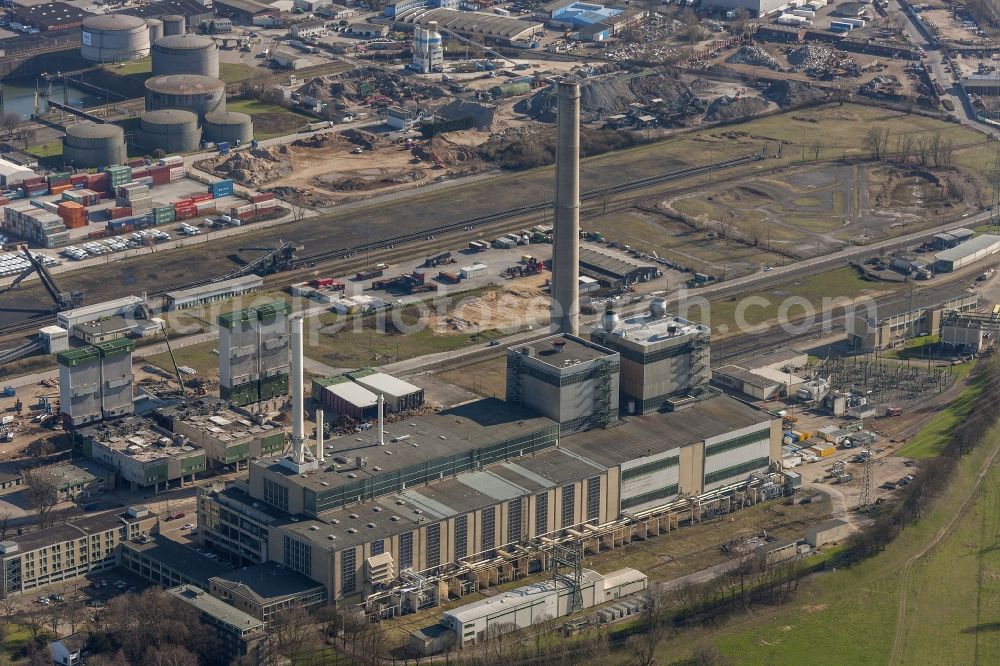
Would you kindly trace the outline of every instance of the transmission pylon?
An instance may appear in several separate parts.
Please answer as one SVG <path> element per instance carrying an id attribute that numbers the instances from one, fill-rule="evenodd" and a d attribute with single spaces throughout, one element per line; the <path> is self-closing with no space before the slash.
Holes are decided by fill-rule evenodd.
<path id="1" fill-rule="evenodd" d="M 865 456 L 860 498 L 859 508 L 866 508 L 872 505 L 873 501 L 873 468 L 874 464 L 870 444 L 865 449 Z"/>
<path id="2" fill-rule="evenodd" d="M 550 556 L 550 562 L 553 582 L 562 581 L 570 587 L 570 613 L 583 609 L 582 586 L 582 569 L 583 551 L 582 542 L 574 541 L 569 544 L 558 544 L 553 547 Z"/>

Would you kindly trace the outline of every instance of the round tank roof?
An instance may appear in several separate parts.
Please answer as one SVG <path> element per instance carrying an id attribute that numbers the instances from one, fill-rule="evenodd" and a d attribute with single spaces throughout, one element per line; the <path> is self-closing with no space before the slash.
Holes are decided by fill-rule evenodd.
<path id="1" fill-rule="evenodd" d="M 167 15 L 160 17 L 165 21 L 184 21 L 184 16 L 175 14 L 173 15 Z"/>
<path id="2" fill-rule="evenodd" d="M 154 18 L 147 18 L 146 21 L 147 25 L 162 25 L 162 21 L 158 19 Z"/>
<path id="3" fill-rule="evenodd" d="M 90 30 L 105 30 L 109 31 L 120 30 L 130 30 L 147 27 L 144 19 L 138 17 L 125 14 L 108 14 L 88 17 L 82 21 L 83 28 Z"/>
<path id="4" fill-rule="evenodd" d="M 157 48 L 184 49 L 197 50 L 210 49 L 215 45 L 215 41 L 209 37 L 192 34 L 179 34 L 161 37 L 155 41 L 154 46 Z"/>
<path id="5" fill-rule="evenodd" d="M 219 125 L 244 125 L 252 122 L 251 116 L 247 114 L 238 112 L 212 112 L 205 115 L 205 122 L 210 124 Z"/>
<path id="6" fill-rule="evenodd" d="M 171 74 L 153 77 L 147 80 L 145 84 L 146 89 L 156 92 L 170 94 L 201 94 L 217 92 L 225 89 L 226 84 L 222 81 L 208 76 L 187 74 Z"/>
<path id="7" fill-rule="evenodd" d="M 189 111 L 178 109 L 163 109 L 161 110 L 148 111 L 141 116 L 141 121 L 159 125 L 186 124 L 197 123 L 198 119 L 197 115 Z"/>
<path id="8" fill-rule="evenodd" d="M 117 125 L 96 123 L 92 121 L 84 121 L 69 126 L 66 130 L 66 134 L 72 137 L 90 139 L 115 138 L 120 138 L 123 134 L 123 129 Z"/>

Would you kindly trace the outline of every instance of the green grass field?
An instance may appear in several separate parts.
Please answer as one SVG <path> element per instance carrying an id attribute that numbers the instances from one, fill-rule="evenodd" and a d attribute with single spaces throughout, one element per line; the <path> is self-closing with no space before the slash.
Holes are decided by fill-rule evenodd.
<path id="1" fill-rule="evenodd" d="M 921 430 L 915 437 L 905 444 L 899 452 L 900 456 L 922 459 L 933 457 L 941 451 L 947 442 L 954 427 L 969 415 L 983 389 L 982 380 L 975 379 L 963 389 L 955 399 L 937 413 Z M 972 364 L 968 363 L 963 366 L 956 366 L 963 369 L 965 374 L 971 372 Z"/>
<path id="2" fill-rule="evenodd" d="M 63 145 L 61 141 L 52 141 L 42 144 L 37 144 L 29 146 L 26 151 L 27 152 L 39 158 L 44 158 L 61 156 L 63 151 Z"/>
<path id="3" fill-rule="evenodd" d="M 235 83 L 249 79 L 261 74 L 267 74 L 266 71 L 241 63 L 236 63 L 220 62 L 220 78 L 227 83 Z"/>
<path id="4" fill-rule="evenodd" d="M 123 76 L 129 76 L 146 74 L 150 74 L 152 69 L 151 56 L 146 57 L 138 60 L 134 60 L 116 64 L 108 64 L 103 67 L 111 72 Z"/>
<path id="5" fill-rule="evenodd" d="M 314 118 L 282 107 L 257 100 L 232 100 L 227 103 L 227 111 L 245 113 L 253 116 L 254 126 L 254 138 L 260 140 L 295 133 Z"/>
<path id="6" fill-rule="evenodd" d="M 174 356 L 179 366 L 188 366 L 194 369 L 199 377 L 210 377 L 218 374 L 218 342 L 215 340 L 174 349 Z M 149 356 L 146 361 L 172 373 L 174 369 L 169 354 L 165 352 Z"/>

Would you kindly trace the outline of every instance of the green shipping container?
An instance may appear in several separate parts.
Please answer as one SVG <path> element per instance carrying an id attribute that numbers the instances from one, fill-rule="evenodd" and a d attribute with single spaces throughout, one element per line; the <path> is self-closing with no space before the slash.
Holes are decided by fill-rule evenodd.
<path id="1" fill-rule="evenodd" d="M 175 210 L 173 206 L 153 207 L 154 218 L 157 225 L 172 222 L 175 220 Z"/>

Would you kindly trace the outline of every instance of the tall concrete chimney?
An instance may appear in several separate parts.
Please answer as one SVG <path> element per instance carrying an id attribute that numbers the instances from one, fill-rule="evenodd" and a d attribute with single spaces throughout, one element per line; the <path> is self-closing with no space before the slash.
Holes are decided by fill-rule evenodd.
<path id="1" fill-rule="evenodd" d="M 303 388 L 303 319 L 301 315 L 292 316 L 291 347 L 291 366 L 292 420 L 292 432 L 291 436 L 293 461 L 299 466 L 305 463 L 304 413 Z"/>
<path id="2" fill-rule="evenodd" d="M 384 406 L 385 402 L 384 398 L 384 394 L 379 394 L 377 401 L 378 418 L 377 423 L 377 428 L 375 446 L 385 446 L 384 437 Z"/>
<path id="3" fill-rule="evenodd" d="M 317 429 L 316 434 L 316 458 L 321 463 L 325 462 L 324 445 L 324 411 L 320 409 L 316 411 L 316 425 Z"/>
<path id="4" fill-rule="evenodd" d="M 552 270 L 553 328 L 557 332 L 579 335 L 579 210 L 580 206 L 579 159 L 580 90 L 577 82 L 558 82 L 557 109 L 557 125 L 555 215 Z"/>

